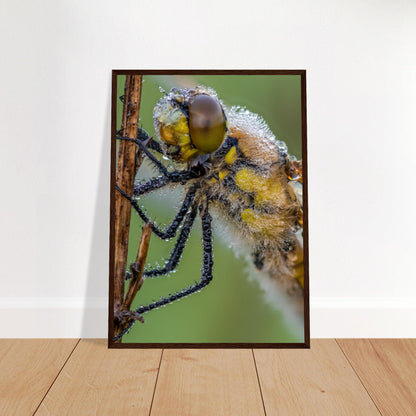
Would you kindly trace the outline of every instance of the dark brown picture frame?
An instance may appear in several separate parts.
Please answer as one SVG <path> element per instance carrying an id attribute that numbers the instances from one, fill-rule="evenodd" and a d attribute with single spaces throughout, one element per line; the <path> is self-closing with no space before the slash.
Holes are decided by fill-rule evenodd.
<path id="1" fill-rule="evenodd" d="M 110 216 L 109 287 L 108 347 L 110 348 L 310 348 L 310 313 L 309 286 L 308 213 L 308 183 L 307 130 L 306 89 L 306 70 L 124 70 L 118 69 L 112 71 L 112 94 L 111 117 L 111 177 L 110 200 Z M 117 84 L 118 75 L 300 75 L 301 83 L 302 162 L 303 186 L 303 213 L 304 217 L 303 228 L 304 272 L 305 276 L 304 287 L 304 343 L 299 343 L 117 343 L 113 341 L 114 333 L 114 281 L 113 277 L 115 245 L 115 208 L 116 160 L 116 134 Z"/>

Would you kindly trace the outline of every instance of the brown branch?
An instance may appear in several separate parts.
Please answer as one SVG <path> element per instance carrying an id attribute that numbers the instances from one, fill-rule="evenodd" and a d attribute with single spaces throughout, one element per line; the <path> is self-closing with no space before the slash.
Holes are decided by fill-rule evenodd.
<path id="1" fill-rule="evenodd" d="M 135 263 L 131 264 L 130 268 L 131 268 L 132 275 L 122 309 L 128 311 L 129 311 L 132 303 L 138 291 L 141 287 L 143 283 L 143 273 L 150 241 L 151 231 L 151 226 L 148 222 L 143 228 L 141 239 Z"/>
<path id="2" fill-rule="evenodd" d="M 151 224 L 146 224 L 143 228 L 140 242 L 136 258 L 136 262 L 131 264 L 130 268 L 132 273 L 132 277 L 123 303 L 120 309 L 115 314 L 115 331 L 114 336 L 118 338 L 116 342 L 121 342 L 123 332 L 131 326 L 136 319 L 143 323 L 144 323 L 143 317 L 135 311 L 130 310 L 131 305 L 137 293 L 142 286 L 144 281 L 143 277 L 144 267 L 146 260 L 151 234 Z"/>
<path id="3" fill-rule="evenodd" d="M 123 328 L 125 319 L 124 299 L 125 283 L 131 213 L 131 203 L 118 192 L 114 189 L 115 195 L 115 251 L 114 256 L 115 260 L 114 267 L 114 315 L 115 319 L 114 332 L 115 335 L 120 334 Z M 142 83 L 142 77 L 139 75 L 127 75 L 125 83 L 123 112 L 121 129 L 123 135 L 136 140 L 139 119 L 140 103 Z M 120 189 L 124 190 L 128 195 L 132 194 L 134 184 L 134 180 L 142 159 L 142 155 L 138 153 L 137 146 L 132 142 L 121 140 L 119 144 L 118 158 L 116 178 L 116 182 Z"/>

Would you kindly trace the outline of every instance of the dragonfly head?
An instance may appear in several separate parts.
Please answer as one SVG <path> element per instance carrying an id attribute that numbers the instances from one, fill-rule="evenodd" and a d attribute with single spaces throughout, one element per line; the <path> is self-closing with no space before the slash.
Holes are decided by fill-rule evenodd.
<path id="1" fill-rule="evenodd" d="M 213 90 L 209 90 L 204 87 L 197 87 L 193 89 L 173 89 L 164 97 L 159 100 L 154 109 L 153 113 L 155 129 L 160 139 L 164 143 L 167 156 L 179 162 L 191 164 L 199 163 L 207 160 L 210 154 L 216 151 L 223 143 L 227 134 L 227 120 L 221 103 Z"/>

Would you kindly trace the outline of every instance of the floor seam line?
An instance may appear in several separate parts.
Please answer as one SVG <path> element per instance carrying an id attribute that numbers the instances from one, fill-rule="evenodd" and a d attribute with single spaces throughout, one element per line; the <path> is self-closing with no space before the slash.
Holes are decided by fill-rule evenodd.
<path id="1" fill-rule="evenodd" d="M 46 397 L 59 376 L 74 352 L 81 340 L 80 337 L 77 342 L 67 358 L 60 369 L 58 373 L 55 377 L 51 384 L 44 395 L 33 413 L 32 416 L 35 416 L 38 410 Z"/>
<path id="2" fill-rule="evenodd" d="M 154 389 L 153 393 L 150 407 L 149 412 L 149 416 L 151 415 L 154 399 L 157 386 L 158 379 L 160 371 L 164 349 L 162 349 L 159 363 L 157 376 L 156 377 Z"/>
<path id="3" fill-rule="evenodd" d="M 375 402 L 373 398 L 366 387 L 363 381 L 348 358 L 346 354 L 339 343 L 337 339 L 335 339 L 335 341 L 339 348 L 357 377 L 361 384 L 365 390 L 367 394 L 373 403 L 380 415 L 383 416 L 383 414 Z"/>
<path id="4" fill-rule="evenodd" d="M 257 379 L 259 387 L 260 393 L 261 398 L 264 412 L 265 416 L 267 416 L 263 394 L 259 377 L 257 365 L 254 352 L 254 349 L 252 349 L 252 354 L 255 368 L 256 372 Z"/>

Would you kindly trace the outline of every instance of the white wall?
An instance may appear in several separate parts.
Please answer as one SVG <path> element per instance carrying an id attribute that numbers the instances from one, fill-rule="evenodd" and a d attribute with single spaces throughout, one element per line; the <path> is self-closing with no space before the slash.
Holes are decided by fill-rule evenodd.
<path id="1" fill-rule="evenodd" d="M 415 0 L 289 1 L 131 1 L 75 0 L 7 1 L 0 5 L 1 182 L 0 249 L 0 323 L 2 337 L 47 337 L 106 336 L 107 314 L 110 142 L 110 80 L 112 68 L 171 69 L 237 69 L 307 69 L 310 234 L 311 330 L 314 337 L 416 336 L 416 224 L 414 219 L 416 156 L 416 4 Z"/>

